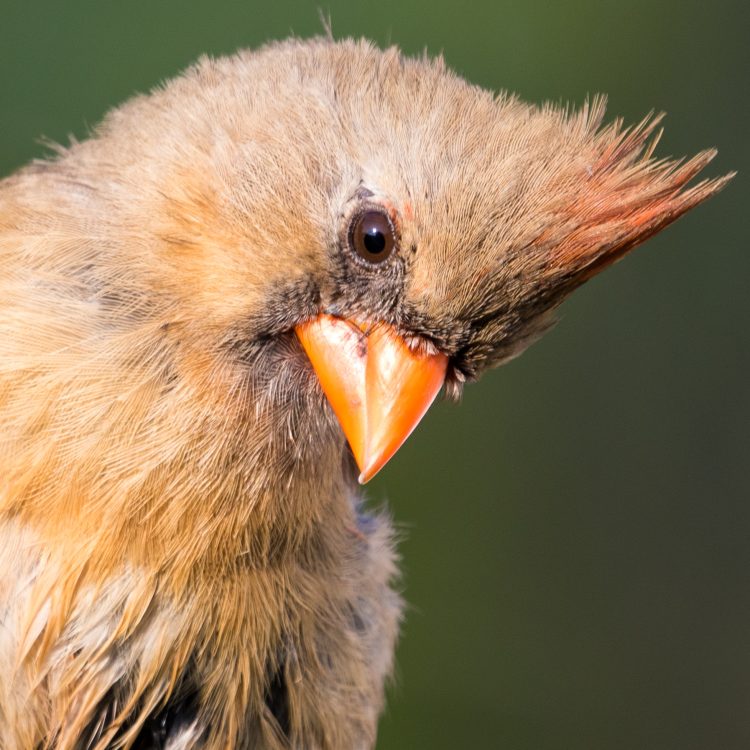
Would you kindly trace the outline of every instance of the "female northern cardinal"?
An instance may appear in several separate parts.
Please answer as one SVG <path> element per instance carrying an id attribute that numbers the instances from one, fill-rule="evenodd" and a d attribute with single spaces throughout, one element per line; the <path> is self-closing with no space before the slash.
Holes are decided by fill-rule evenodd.
<path id="1" fill-rule="evenodd" d="M 367 43 L 295 40 L 219 60 L 204 59 L 176 80 L 111 112 L 90 140 L 60 149 L 55 159 L 35 162 L 0 184 L 0 744 L 4 750 L 103 748 L 371 748 L 401 612 L 400 597 L 389 587 L 396 568 L 389 519 L 362 511 L 356 483 L 370 478 L 399 447 L 443 385 L 450 395 L 487 368 L 518 354 L 549 326 L 552 311 L 575 287 L 721 188 L 729 177 L 688 184 L 714 156 L 709 150 L 683 162 L 653 159 L 651 137 L 659 117 L 623 131 L 620 121 L 602 128 L 603 104 L 598 99 L 578 112 L 532 106 L 470 86 L 435 60 L 404 58 L 395 48 L 382 52 Z"/>

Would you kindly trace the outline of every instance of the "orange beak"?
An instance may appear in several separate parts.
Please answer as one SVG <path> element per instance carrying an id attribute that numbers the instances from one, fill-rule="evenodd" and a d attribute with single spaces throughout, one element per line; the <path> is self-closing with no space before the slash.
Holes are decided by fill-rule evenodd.
<path id="1" fill-rule="evenodd" d="M 444 382 L 448 360 L 444 354 L 412 351 L 390 325 L 378 324 L 368 329 L 350 321 L 324 314 L 298 326 L 295 330 L 311 362 L 326 395 L 349 443 L 360 471 L 359 482 L 365 484 L 386 464 L 415 428 L 430 406 Z"/>

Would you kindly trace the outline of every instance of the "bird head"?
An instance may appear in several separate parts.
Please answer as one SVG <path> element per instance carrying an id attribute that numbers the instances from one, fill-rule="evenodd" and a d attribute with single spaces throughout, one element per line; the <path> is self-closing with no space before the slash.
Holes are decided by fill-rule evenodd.
<path id="1" fill-rule="evenodd" d="M 137 100 L 109 117 L 102 131 L 113 143 L 128 138 L 129 157 L 128 204 L 131 224 L 147 228 L 163 260 L 156 287 L 180 300 L 179 319 L 189 320 L 195 349 L 221 353 L 219 370 L 249 368 L 268 393 L 318 414 L 320 424 L 334 424 L 324 393 L 349 442 L 363 482 L 375 474 L 406 439 L 441 388 L 456 396 L 464 382 L 520 353 L 552 324 L 552 312 L 576 287 L 722 187 L 728 177 L 689 184 L 714 155 L 709 150 L 683 162 L 653 158 L 660 117 L 649 117 L 631 129 L 617 121 L 603 127 L 604 102 L 597 98 L 576 112 L 554 106 L 537 107 L 469 85 L 438 60 L 405 58 L 396 50 L 381 51 L 365 42 L 317 42 L 273 44 L 262 52 L 201 62 L 154 97 Z"/>

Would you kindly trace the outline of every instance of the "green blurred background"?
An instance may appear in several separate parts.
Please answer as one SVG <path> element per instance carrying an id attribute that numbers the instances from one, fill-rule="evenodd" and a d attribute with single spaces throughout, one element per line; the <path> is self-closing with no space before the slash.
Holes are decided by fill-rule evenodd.
<path id="1" fill-rule="evenodd" d="M 441 403 L 368 491 L 374 503 L 387 499 L 403 532 L 403 587 L 411 605 L 398 654 L 398 673 L 381 726 L 379 749 L 461 748 L 736 749 L 750 747 L 750 391 L 748 387 L 750 330 L 748 219 L 750 12 L 747 2 L 677 0 L 614 2 L 486 2 L 467 4 L 438 0 L 359 2 L 234 2 L 5 0 L 0 6 L 0 173 L 5 174 L 44 151 L 39 138 L 82 137 L 110 106 L 173 75 L 203 52 L 221 54 L 295 33 L 304 36 L 321 32 L 318 7 L 331 16 L 335 36 L 364 35 L 414 53 L 443 51 L 449 64 L 475 83 L 517 91 L 524 99 L 581 102 L 589 92 L 608 92 L 611 112 L 633 122 L 652 108 L 669 112 L 660 154 L 685 155 L 712 145 L 720 151 L 709 172 L 741 171 L 726 191 L 582 289 L 562 308 L 560 325 L 524 356 L 467 389 L 461 407 Z"/>

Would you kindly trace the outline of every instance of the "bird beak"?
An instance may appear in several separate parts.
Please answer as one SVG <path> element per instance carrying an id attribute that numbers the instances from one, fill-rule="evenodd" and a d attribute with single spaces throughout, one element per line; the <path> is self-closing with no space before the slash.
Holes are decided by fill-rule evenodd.
<path id="1" fill-rule="evenodd" d="M 415 428 L 430 406 L 444 382 L 448 360 L 444 354 L 413 351 L 391 326 L 380 323 L 369 327 L 321 313 L 317 318 L 297 326 L 295 330 L 348 441 L 360 471 L 359 482 L 364 485 L 386 464 Z"/>

